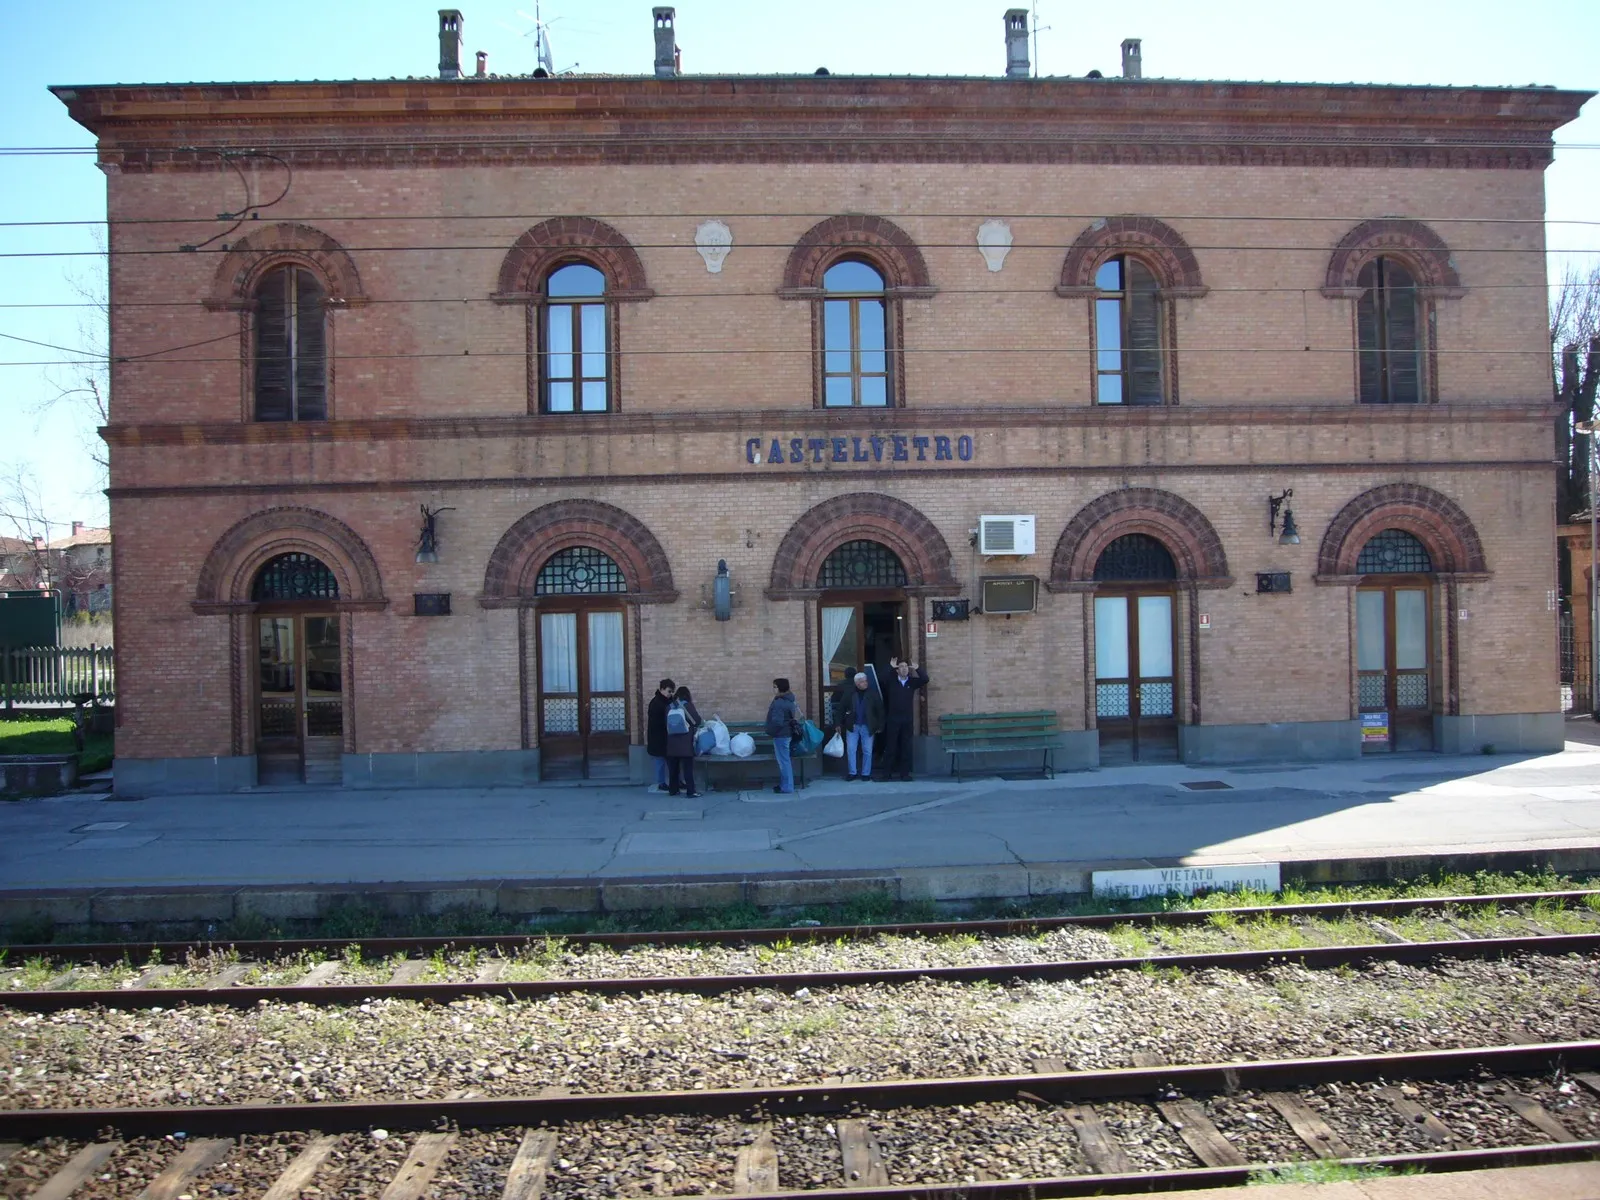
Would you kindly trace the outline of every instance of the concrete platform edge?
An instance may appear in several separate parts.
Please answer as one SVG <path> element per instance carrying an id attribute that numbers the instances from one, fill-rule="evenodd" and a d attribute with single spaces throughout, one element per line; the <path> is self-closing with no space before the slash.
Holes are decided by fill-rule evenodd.
<path id="1" fill-rule="evenodd" d="M 1027 901 L 1089 892 L 1093 870 L 1202 864 L 1235 860 L 1188 855 L 1181 859 L 976 864 L 882 870 L 407 882 L 135 888 L 36 889 L 0 891 L 0 925 L 48 923 L 54 925 L 226 922 L 237 919 L 316 920 L 349 905 L 397 917 L 434 915 L 452 910 L 471 909 L 528 918 L 638 911 L 712 908 L 744 903 L 779 910 L 846 902 L 872 896 L 908 903 L 931 901 L 948 907 L 985 901 Z M 1280 858 L 1285 879 L 1321 883 L 1367 883 L 1413 879 L 1436 872 L 1533 871 L 1548 869 L 1567 874 L 1600 873 L 1600 845 L 1542 845 L 1382 856 Z"/>

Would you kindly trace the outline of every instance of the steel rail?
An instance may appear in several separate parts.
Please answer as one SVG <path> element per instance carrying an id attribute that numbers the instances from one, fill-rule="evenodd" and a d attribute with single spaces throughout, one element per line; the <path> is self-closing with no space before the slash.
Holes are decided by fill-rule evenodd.
<path id="1" fill-rule="evenodd" d="M 1265 1163 L 1238 1167 L 1205 1167 L 1139 1172 L 1083 1175 L 1016 1180 L 858 1187 L 808 1188 L 792 1194 L 808 1200 L 936 1200 L 954 1196 L 966 1200 L 1056 1200 L 1060 1198 L 1195 1190 L 1248 1185 L 1254 1173 L 1278 1164 Z M 1590 1161 L 1600 1157 L 1600 1140 L 1449 1151 L 1350 1158 L 1330 1161 L 1357 1166 L 1376 1166 L 1394 1170 L 1419 1169 L 1429 1174 Z M 684 1197 L 684 1200 L 712 1200 L 712 1196 Z"/>
<path id="2" fill-rule="evenodd" d="M 714 1089 L 446 1099 L 158 1107 L 0 1110 L 0 1140 L 25 1141 L 41 1137 L 92 1138 L 111 1127 L 125 1137 L 162 1137 L 181 1130 L 188 1136 L 229 1136 L 318 1130 L 328 1134 L 373 1128 L 428 1129 L 444 1122 L 463 1128 L 551 1125 L 634 1116 L 690 1115 L 716 1117 L 834 1113 L 849 1110 L 892 1110 L 1002 1102 L 1081 1103 L 1157 1095 L 1299 1089 L 1329 1082 L 1447 1078 L 1484 1071 L 1502 1075 L 1542 1074 L 1552 1069 L 1585 1070 L 1600 1066 L 1600 1040 L 1371 1055 L 1248 1061 L 1035 1074 Z"/>
<path id="3" fill-rule="evenodd" d="M 342 984 L 159 988 L 155 989 L 0 990 L 0 1008 L 39 1013 L 79 1009 L 135 1010 L 188 1004 L 253 1008 L 265 1003 L 352 1005 L 372 1000 L 405 1000 L 443 1003 L 479 997 L 502 997 L 513 1001 L 576 993 L 606 995 L 675 992 L 709 996 L 759 989 L 793 992 L 799 989 L 911 984 L 922 980 L 958 983 L 1062 982 L 1112 971 L 1156 969 L 1249 971 L 1293 964 L 1317 970 L 1369 962 L 1425 963 L 1446 959 L 1486 959 L 1521 953 L 1551 956 L 1600 953 L 1599 933 L 1213 952 L 1200 954 L 816 972 L 677 976 L 646 976 L 524 981 Z"/>
<path id="4" fill-rule="evenodd" d="M 1090 914 L 1072 916 L 924 922 L 611 933 L 529 933 L 414 937 L 276 939 L 208 939 L 176 942 L 22 943 L 0 946 L 6 962 L 41 957 L 64 962 L 112 964 L 127 961 L 181 962 L 191 956 L 232 949 L 242 956 L 281 956 L 320 951 L 334 956 L 355 946 L 372 958 L 400 955 L 428 957 L 439 951 L 512 951 L 554 940 L 572 945 L 618 947 L 690 945 L 738 945 L 866 939 L 879 936 L 930 937 L 964 934 L 1004 936 L 1078 928 L 1100 929 L 1124 925 L 1152 927 L 1204 924 L 1221 915 L 1243 920 L 1273 917 L 1336 918 L 1350 916 L 1390 916 L 1437 909 L 1533 904 L 1542 901 L 1578 905 L 1600 895 L 1600 890 L 1584 889 L 1536 893 L 1516 893 L 1323 902 L 1287 905 Z"/>

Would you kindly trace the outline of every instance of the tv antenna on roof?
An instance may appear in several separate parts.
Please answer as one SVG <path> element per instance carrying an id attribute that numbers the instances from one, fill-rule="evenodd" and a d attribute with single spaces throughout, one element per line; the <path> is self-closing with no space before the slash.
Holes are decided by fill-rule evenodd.
<path id="1" fill-rule="evenodd" d="M 549 35 L 549 24 L 542 21 L 540 4 L 536 0 L 535 12 L 532 16 L 518 9 L 516 14 L 526 20 L 531 20 L 535 27 L 521 36 L 536 36 L 536 58 L 539 65 L 550 75 L 556 74 L 553 64 L 553 56 Z M 561 19 L 557 17 L 552 20 Z"/>
<path id="2" fill-rule="evenodd" d="M 1039 77 L 1038 34 L 1042 31 L 1048 31 L 1053 27 L 1039 24 L 1038 4 L 1036 0 L 1031 5 L 1031 39 L 1032 43 L 1031 64 L 1033 76 Z"/>

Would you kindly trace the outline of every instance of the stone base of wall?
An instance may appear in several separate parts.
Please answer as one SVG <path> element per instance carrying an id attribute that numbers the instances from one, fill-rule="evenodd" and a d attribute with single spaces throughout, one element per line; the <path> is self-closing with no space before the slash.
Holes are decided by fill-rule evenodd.
<path id="1" fill-rule="evenodd" d="M 1321 722 L 1291 722 L 1231 725 L 1191 725 L 1178 727 L 1180 761 L 1195 764 L 1214 764 L 1281 761 L 1317 761 L 1358 758 L 1361 754 L 1360 725 L 1357 720 Z"/>
<path id="2" fill-rule="evenodd" d="M 1564 719 L 1559 712 L 1536 713 L 1448 716 L 1436 717 L 1434 722 L 1435 748 L 1438 752 L 1456 754 L 1530 752 L 1557 752 L 1564 747 Z"/>
<path id="3" fill-rule="evenodd" d="M 154 795 L 182 793 L 225 792 L 255 786 L 257 782 L 257 762 L 254 756 L 224 756 L 200 758 L 135 759 L 118 756 L 113 763 L 113 794 L 119 798 L 134 799 Z"/>
<path id="4" fill-rule="evenodd" d="M 0 795 L 7 798 L 59 794 L 75 786 L 78 778 L 78 758 L 74 755 L 64 756 L 0 756 Z"/>
<path id="5" fill-rule="evenodd" d="M 357 789 L 393 787 L 480 787 L 537 785 L 540 781 L 540 759 L 538 749 L 525 750 L 366 754 L 345 754 L 342 760 L 344 786 Z"/>

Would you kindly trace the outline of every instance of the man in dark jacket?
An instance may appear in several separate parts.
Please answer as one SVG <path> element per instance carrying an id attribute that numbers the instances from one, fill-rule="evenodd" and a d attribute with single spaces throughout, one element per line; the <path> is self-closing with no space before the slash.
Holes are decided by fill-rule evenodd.
<path id="1" fill-rule="evenodd" d="M 914 664 L 891 657 L 890 664 L 896 674 L 884 688 L 885 732 L 884 760 L 887 778 L 911 781 L 911 753 L 917 692 L 929 683 L 927 672 Z"/>
<path id="2" fill-rule="evenodd" d="M 781 677 L 772 680 L 776 695 L 769 705 L 764 728 L 773 740 L 774 755 L 780 772 L 780 782 L 772 790 L 777 793 L 791 794 L 795 791 L 791 753 L 793 740 L 798 734 L 801 717 L 796 700 L 787 678 Z"/>
<path id="3" fill-rule="evenodd" d="M 646 744 L 647 754 L 652 758 L 655 768 L 655 782 L 649 790 L 653 792 L 667 792 L 669 783 L 668 773 L 666 712 L 676 694 L 676 686 L 671 678 L 659 681 L 657 691 L 649 703 L 647 713 Z"/>
<path id="4" fill-rule="evenodd" d="M 885 715 L 883 700 L 871 686 L 865 672 L 855 672 L 850 682 L 840 685 L 834 696 L 833 725 L 843 733 L 845 742 L 846 781 L 869 781 L 871 777 L 874 739 L 883 732 Z M 857 767 L 859 749 L 859 772 Z"/>

